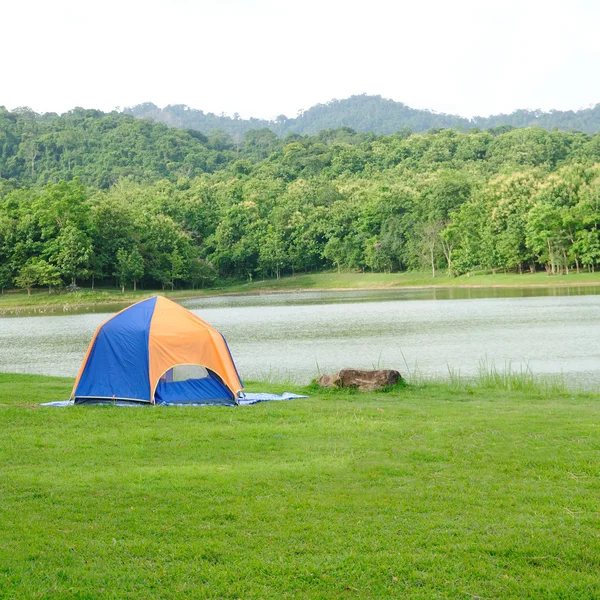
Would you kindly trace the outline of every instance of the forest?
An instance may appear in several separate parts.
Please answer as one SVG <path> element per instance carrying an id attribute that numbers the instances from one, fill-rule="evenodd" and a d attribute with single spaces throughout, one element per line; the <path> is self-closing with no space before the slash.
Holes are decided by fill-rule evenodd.
<path id="1" fill-rule="evenodd" d="M 268 128 L 247 131 L 238 141 L 224 131 L 200 132 L 177 129 L 124 114 L 77 109 L 63 115 L 37 115 L 26 108 L 11 112 L 0 108 L 0 287 L 27 289 L 71 285 L 164 288 L 204 287 L 221 282 L 328 269 L 385 272 L 427 268 L 433 278 L 440 270 L 456 275 L 481 271 L 546 271 L 549 275 L 595 269 L 600 263 L 600 135 L 535 128 L 437 129 L 418 134 L 405 129 L 392 134 L 359 133 L 347 127 L 322 130 L 313 135 L 288 134 L 280 138 Z"/>
<path id="2" fill-rule="evenodd" d="M 406 128 L 417 134 L 435 128 L 488 129 L 504 126 L 516 128 L 531 127 L 541 127 L 549 130 L 558 129 L 566 131 L 578 130 L 592 135 L 600 131 L 600 105 L 575 111 L 517 110 L 509 114 L 500 114 L 487 117 L 476 116 L 470 119 L 461 116 L 411 108 L 403 103 L 377 96 L 362 94 L 339 100 L 333 100 L 299 111 L 297 116 L 288 118 L 284 113 L 271 120 L 251 118 L 245 120 L 235 113 L 232 117 L 222 114 L 218 115 L 182 105 L 170 105 L 161 109 L 152 103 L 145 103 L 124 109 L 126 113 L 139 118 L 149 118 L 173 127 L 193 129 L 206 133 L 219 129 L 228 133 L 235 139 L 240 139 L 248 130 L 268 128 L 280 137 L 293 133 L 304 135 L 315 134 L 324 129 L 348 127 L 362 133 L 392 134 Z"/>

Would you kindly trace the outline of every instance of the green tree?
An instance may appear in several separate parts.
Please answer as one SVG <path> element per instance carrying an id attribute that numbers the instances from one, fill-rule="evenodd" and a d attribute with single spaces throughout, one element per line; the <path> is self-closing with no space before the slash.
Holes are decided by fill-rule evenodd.
<path id="1" fill-rule="evenodd" d="M 336 237 L 332 237 L 327 242 L 323 251 L 323 257 L 332 263 L 337 266 L 338 273 L 341 273 L 341 265 L 345 255 L 345 249 L 342 240 Z"/>
<path id="2" fill-rule="evenodd" d="M 172 290 L 174 289 L 176 281 L 185 279 L 187 275 L 187 271 L 184 257 L 180 253 L 176 246 L 169 256 L 169 263 L 170 267 L 168 272 L 169 276 L 169 282 Z"/>
<path id="3" fill-rule="evenodd" d="M 567 237 L 563 228 L 561 213 L 559 209 L 543 202 L 540 202 L 533 206 L 529 213 L 526 231 L 528 247 L 534 252 L 539 262 L 546 265 L 547 272 L 553 275 L 562 272 L 563 267 L 566 267 Z"/>
<path id="4" fill-rule="evenodd" d="M 50 293 L 53 285 L 59 285 L 61 282 L 60 273 L 56 267 L 39 258 L 32 258 L 26 264 L 22 266 L 15 278 L 15 282 L 18 287 L 26 289 L 29 295 L 31 295 L 31 289 L 38 285 L 47 285 Z"/>
<path id="5" fill-rule="evenodd" d="M 198 258 L 197 257 L 190 261 L 188 268 L 188 277 L 193 289 L 203 287 L 211 284 L 217 279 L 218 275 L 215 269 L 207 260 Z"/>
<path id="6" fill-rule="evenodd" d="M 285 265 L 287 257 L 284 240 L 281 231 L 269 224 L 267 228 L 266 234 L 260 247 L 259 256 L 259 264 L 263 271 L 273 272 L 279 281 L 281 274 L 281 268 Z"/>
<path id="7" fill-rule="evenodd" d="M 57 246 L 58 252 L 56 258 L 57 264 L 63 274 L 71 279 L 72 286 L 76 284 L 76 279 L 87 275 L 87 269 L 92 253 L 92 246 L 91 241 L 85 232 L 79 230 L 73 225 L 68 224 L 62 229 L 57 239 Z"/>
<path id="8" fill-rule="evenodd" d="M 143 277 L 145 269 L 144 260 L 137 248 L 133 248 L 130 252 L 121 247 L 116 254 L 116 270 L 114 274 L 117 278 L 121 287 L 122 293 L 124 293 L 127 284 L 132 283 L 135 292 L 137 288 L 137 282 Z"/>
<path id="9" fill-rule="evenodd" d="M 385 246 L 380 242 L 377 236 L 373 236 L 365 241 L 364 246 L 364 264 L 373 271 L 384 272 L 391 270 L 392 261 Z"/>
<path id="10" fill-rule="evenodd" d="M 575 247 L 577 252 L 581 258 L 581 263 L 594 273 L 595 269 L 595 265 L 600 264 L 600 232 L 596 229 L 591 230 L 583 230 L 578 232 Z"/>
<path id="11" fill-rule="evenodd" d="M 420 245 L 424 264 L 428 264 L 432 272 L 432 278 L 435 278 L 439 250 L 441 246 L 441 234 L 444 228 L 444 223 L 440 220 L 429 220 L 423 224 L 418 232 L 414 233 L 420 236 Z"/>
<path id="12" fill-rule="evenodd" d="M 38 272 L 37 284 L 48 286 L 48 292 L 51 293 L 53 286 L 58 286 L 62 284 L 62 278 L 59 269 L 54 265 L 50 264 L 44 260 L 40 259 L 37 264 Z"/>
<path id="13" fill-rule="evenodd" d="M 133 288 L 135 292 L 137 289 L 137 284 L 144 275 L 145 269 L 144 259 L 137 248 L 133 248 L 131 252 L 129 257 L 129 261 L 131 277 L 133 281 Z"/>
<path id="14" fill-rule="evenodd" d="M 17 287 L 28 290 L 27 291 L 29 297 L 31 294 L 31 290 L 38 282 L 39 274 L 36 263 L 36 259 L 32 259 L 22 266 L 14 280 Z"/>

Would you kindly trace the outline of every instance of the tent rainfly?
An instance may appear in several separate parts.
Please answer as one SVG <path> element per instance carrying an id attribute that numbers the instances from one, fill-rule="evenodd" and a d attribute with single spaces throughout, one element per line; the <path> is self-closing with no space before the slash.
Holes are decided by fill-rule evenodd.
<path id="1" fill-rule="evenodd" d="M 238 394 L 243 387 L 224 337 L 214 328 L 191 312 L 164 297 L 157 296 L 137 303 L 112 316 L 97 328 L 80 368 L 72 393 L 75 404 L 114 402 L 162 404 L 209 404 L 232 405 L 237 403 Z"/>

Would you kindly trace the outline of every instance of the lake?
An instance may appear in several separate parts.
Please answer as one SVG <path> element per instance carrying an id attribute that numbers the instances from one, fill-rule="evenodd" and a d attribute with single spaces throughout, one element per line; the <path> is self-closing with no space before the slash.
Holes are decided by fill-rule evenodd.
<path id="1" fill-rule="evenodd" d="M 600 384 L 600 286 L 572 288 L 477 288 L 285 293 L 265 295 L 212 297 L 183 301 L 183 305 L 219 329 L 226 337 L 242 379 L 285 380 L 304 383 L 321 373 L 333 372 L 345 367 L 391 368 L 423 375 L 447 377 L 450 371 L 467 376 L 476 374 L 482 360 L 503 370 L 508 365 L 512 370 L 529 369 L 536 375 L 561 374 L 572 385 L 592 387 Z M 81 314 L 0 317 L 0 371 L 75 376 L 94 329 L 111 313 L 90 312 Z"/>

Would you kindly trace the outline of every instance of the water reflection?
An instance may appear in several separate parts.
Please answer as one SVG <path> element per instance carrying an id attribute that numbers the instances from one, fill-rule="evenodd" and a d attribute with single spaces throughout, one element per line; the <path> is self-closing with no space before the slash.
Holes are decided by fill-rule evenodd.
<path id="1" fill-rule="evenodd" d="M 538 287 L 525 288 L 505 287 L 456 288 L 409 288 L 386 290 L 317 291 L 246 295 L 230 295 L 182 300 L 181 304 L 189 309 L 213 307 L 303 305 L 360 303 L 365 302 L 431 300 L 450 300 L 492 298 L 515 298 L 600 295 L 600 286 L 552 287 Z"/>

